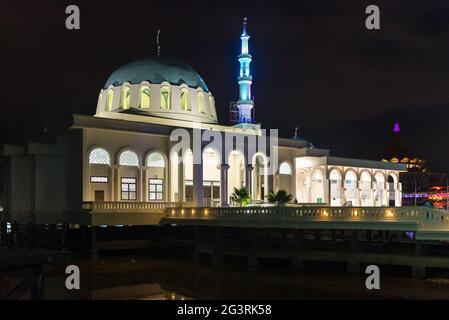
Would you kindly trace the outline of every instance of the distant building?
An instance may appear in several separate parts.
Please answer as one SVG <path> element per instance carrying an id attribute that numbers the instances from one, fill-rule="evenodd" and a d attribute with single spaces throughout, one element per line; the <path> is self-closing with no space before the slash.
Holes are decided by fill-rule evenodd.
<path id="1" fill-rule="evenodd" d="M 447 173 L 441 173 L 431 172 L 428 166 L 428 161 L 409 147 L 403 142 L 400 134 L 401 132 L 399 124 L 395 122 L 394 126 L 392 136 L 382 153 L 379 155 L 379 159 L 385 162 L 406 164 L 407 168 L 407 172 L 400 172 L 400 182 L 402 183 L 403 199 L 403 205 L 413 205 L 416 198 L 416 204 L 422 204 L 429 199 L 428 198 L 430 189 L 436 186 L 441 186 L 446 185 Z"/>

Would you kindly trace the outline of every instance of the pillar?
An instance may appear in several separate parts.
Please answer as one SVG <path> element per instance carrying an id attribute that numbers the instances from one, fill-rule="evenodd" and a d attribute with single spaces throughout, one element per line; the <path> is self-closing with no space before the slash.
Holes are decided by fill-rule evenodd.
<path id="1" fill-rule="evenodd" d="M 254 228 L 250 228 L 249 231 L 249 250 L 247 260 L 247 266 L 250 268 L 256 268 L 258 267 L 257 248 L 257 230 Z"/>
<path id="2" fill-rule="evenodd" d="M 252 173 L 253 169 L 254 169 L 252 165 L 247 165 L 246 170 L 246 174 L 245 176 L 246 180 L 245 184 L 248 191 L 251 196 L 252 194 Z"/>
<path id="3" fill-rule="evenodd" d="M 212 260 L 214 266 L 218 266 L 222 264 L 224 260 L 222 254 L 222 231 L 220 227 L 215 227 L 214 244 L 214 251 L 213 255 Z"/>
<path id="4" fill-rule="evenodd" d="M 119 165 L 114 164 L 112 165 L 111 166 L 111 175 L 110 188 L 111 186 L 110 193 L 111 201 L 118 201 L 120 200 L 119 191 Z"/>
<path id="5" fill-rule="evenodd" d="M 198 248 L 200 243 L 199 232 L 200 231 L 199 228 L 201 228 L 197 225 L 195 226 L 194 227 L 194 244 L 193 257 L 192 255 L 193 260 L 195 263 L 198 262 L 199 258 L 199 252 Z"/>
<path id="6" fill-rule="evenodd" d="M 357 243 L 358 231 L 356 230 L 351 230 L 350 250 L 352 252 L 356 252 L 357 248 Z"/>
<path id="7" fill-rule="evenodd" d="M 147 175 L 147 167 L 145 166 L 140 166 L 138 172 L 137 200 L 141 202 L 142 202 L 146 201 L 148 192 L 148 185 L 147 180 L 148 182 Z"/>
<path id="8" fill-rule="evenodd" d="M 295 229 L 294 231 L 295 239 L 293 252 L 292 259 L 292 267 L 293 271 L 301 269 L 304 267 L 303 252 L 303 237 L 304 231 L 301 229 Z"/>
<path id="9" fill-rule="evenodd" d="M 198 207 L 203 207 L 203 167 L 202 162 L 198 164 L 194 163 L 193 166 L 193 206 Z"/>
<path id="10" fill-rule="evenodd" d="M 358 231 L 356 230 L 351 230 L 350 248 L 350 252 L 355 254 L 357 250 L 357 245 Z M 360 262 L 355 260 L 349 260 L 347 263 L 347 272 L 350 273 L 358 273 L 360 270 Z"/>
<path id="11" fill-rule="evenodd" d="M 181 157 L 180 163 L 178 165 L 178 197 L 177 202 L 182 203 L 185 201 L 184 196 L 185 189 L 184 184 L 184 161 Z"/>
<path id="12" fill-rule="evenodd" d="M 330 183 L 329 179 L 325 177 L 324 177 L 323 181 L 324 197 L 323 201 L 329 206 L 330 206 L 331 200 Z"/>
<path id="13" fill-rule="evenodd" d="M 90 234 L 91 238 L 90 245 L 90 252 L 91 258 L 98 258 L 99 256 L 99 254 L 97 246 L 97 227 L 95 226 L 91 226 L 90 229 Z"/>
<path id="14" fill-rule="evenodd" d="M 220 172 L 221 178 L 220 176 L 221 187 L 220 185 L 221 199 L 221 207 L 225 207 L 229 206 L 228 199 L 228 171 L 230 166 L 227 164 L 221 164 Z"/>

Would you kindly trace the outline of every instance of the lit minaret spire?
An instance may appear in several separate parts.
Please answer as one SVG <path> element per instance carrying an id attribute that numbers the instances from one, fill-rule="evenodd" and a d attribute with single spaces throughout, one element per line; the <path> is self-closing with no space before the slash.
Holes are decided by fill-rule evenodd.
<path id="1" fill-rule="evenodd" d="M 237 103 L 237 106 L 239 110 L 239 119 L 240 123 L 253 123 L 252 114 L 252 110 L 254 103 L 251 96 L 251 91 L 252 77 L 250 73 L 250 65 L 252 58 L 250 54 L 249 55 L 248 42 L 250 37 L 247 33 L 246 26 L 247 17 L 243 18 L 243 29 L 241 37 L 241 53 L 238 58 L 240 63 L 240 73 L 238 78 L 239 88 L 239 99 Z"/>

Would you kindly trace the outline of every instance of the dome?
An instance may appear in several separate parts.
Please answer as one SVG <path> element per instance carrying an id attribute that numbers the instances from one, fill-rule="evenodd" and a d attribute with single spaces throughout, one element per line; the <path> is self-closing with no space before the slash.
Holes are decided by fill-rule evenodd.
<path id="1" fill-rule="evenodd" d="M 138 121 L 153 121 L 147 117 L 156 117 L 177 120 L 206 123 L 218 123 L 214 97 L 199 74 L 193 68 L 181 61 L 173 58 L 157 57 L 139 60 L 120 67 L 111 74 L 104 87 L 100 91 L 97 107 L 95 115 L 100 117 Z"/>
<path id="2" fill-rule="evenodd" d="M 191 67 L 187 64 L 175 58 L 161 57 L 157 57 L 153 58 L 148 58 L 136 61 L 125 65 L 115 70 L 108 79 L 104 87 L 106 90 L 110 85 L 119 86 L 126 82 L 133 84 L 137 84 L 143 81 L 147 81 L 154 84 L 159 84 L 165 81 L 171 84 L 176 85 L 185 84 L 190 87 L 196 88 L 201 87 L 205 92 L 209 91 L 204 81 L 198 73 Z"/>

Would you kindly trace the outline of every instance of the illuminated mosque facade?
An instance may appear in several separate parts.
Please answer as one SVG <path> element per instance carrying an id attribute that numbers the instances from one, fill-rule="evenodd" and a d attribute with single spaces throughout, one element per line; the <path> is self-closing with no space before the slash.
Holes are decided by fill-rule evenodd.
<path id="1" fill-rule="evenodd" d="M 293 138 L 279 138 L 274 149 L 262 148 L 250 138 L 263 136 L 262 124 L 256 123 L 253 115 L 255 106 L 251 93 L 252 78 L 249 39 L 245 19 L 241 36 L 240 71 L 238 76 L 239 96 L 237 103 L 240 123 L 233 125 L 221 125 L 218 119 L 214 95 L 203 79 L 192 67 L 177 59 L 160 56 L 136 61 L 123 66 L 112 72 L 99 94 L 95 115 L 72 115 L 62 126 L 48 132 L 36 141 L 21 145 L 2 145 L 0 155 L 3 177 L 3 209 L 12 221 L 43 223 L 66 223 L 92 225 L 142 224 L 149 223 L 139 212 L 180 205 L 195 207 L 233 206 L 231 195 L 234 189 L 245 186 L 251 195 L 252 205 L 265 205 L 269 191 L 285 190 L 293 195 L 292 205 L 304 206 L 313 205 L 368 207 L 401 206 L 401 186 L 398 173 L 406 171 L 406 164 L 354 159 L 331 156 L 329 150 L 319 148 L 297 135 Z M 169 139 L 173 131 L 180 128 L 191 132 L 195 129 L 244 142 L 231 148 L 216 148 L 201 144 L 202 161 L 195 163 L 191 149 L 181 153 L 173 151 L 175 143 Z"/>

